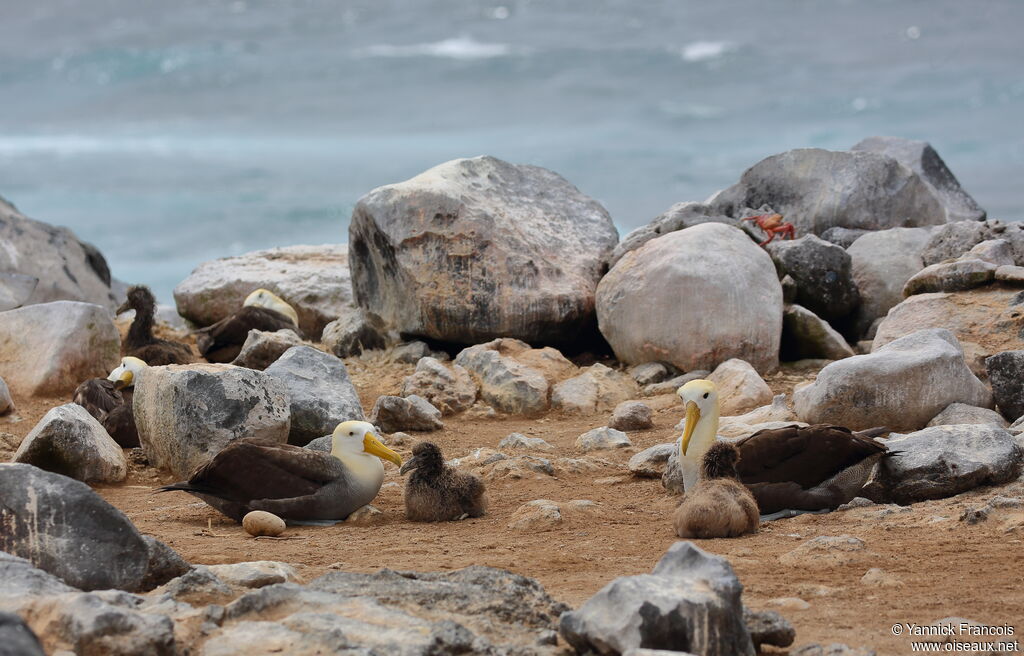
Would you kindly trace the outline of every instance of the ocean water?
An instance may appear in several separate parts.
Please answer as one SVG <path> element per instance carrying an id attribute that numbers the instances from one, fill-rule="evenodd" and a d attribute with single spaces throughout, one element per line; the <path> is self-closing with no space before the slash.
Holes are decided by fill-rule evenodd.
<path id="1" fill-rule="evenodd" d="M 1024 2 L 948 0 L 722 0 L 501 0 L 490 2 L 443 0 L 33 0 L 0 0 L 0 193 L 31 217 L 69 227 L 104 251 L 116 278 L 149 284 L 166 303 L 173 287 L 203 260 L 274 246 L 345 241 L 352 206 L 363 193 L 453 158 L 486 154 L 554 169 L 607 207 L 622 235 L 679 201 L 700 200 L 736 181 L 744 169 L 766 156 L 796 147 L 847 148 L 864 137 L 881 133 L 931 141 L 966 188 L 993 218 L 1024 219 L 1020 186 L 1024 178 Z"/>

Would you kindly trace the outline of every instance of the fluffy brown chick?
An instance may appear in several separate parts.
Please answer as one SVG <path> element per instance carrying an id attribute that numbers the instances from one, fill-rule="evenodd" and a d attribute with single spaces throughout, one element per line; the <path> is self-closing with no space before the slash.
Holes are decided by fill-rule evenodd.
<path id="1" fill-rule="evenodd" d="M 753 495 L 737 478 L 736 465 L 739 459 L 739 452 L 733 444 L 726 442 L 716 442 L 707 451 L 702 462 L 701 477 L 694 489 L 688 492 L 674 513 L 673 522 L 676 534 L 683 538 L 711 538 L 734 537 L 757 531 L 759 523 L 759 510 Z"/>
<path id="2" fill-rule="evenodd" d="M 483 482 L 477 476 L 457 471 L 447 466 L 439 447 L 430 442 L 420 442 L 414 446 L 411 458 L 401 467 L 400 474 L 414 470 L 405 487 L 404 495 L 407 519 L 419 522 L 448 521 L 481 516 L 486 512 L 487 501 Z"/>

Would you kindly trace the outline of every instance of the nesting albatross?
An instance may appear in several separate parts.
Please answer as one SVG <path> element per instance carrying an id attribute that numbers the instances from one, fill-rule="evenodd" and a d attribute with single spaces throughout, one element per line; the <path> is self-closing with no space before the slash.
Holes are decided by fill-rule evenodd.
<path id="1" fill-rule="evenodd" d="M 266 289 L 257 289 L 247 296 L 241 308 L 231 315 L 209 326 L 195 331 L 199 351 L 209 362 L 220 363 L 228 363 L 236 359 L 251 329 L 273 332 L 283 329 L 290 329 L 301 335 L 298 325 L 298 316 L 294 308 L 281 298 Z"/>
<path id="2" fill-rule="evenodd" d="M 382 444 L 373 433 L 373 425 L 363 421 L 345 421 L 333 431 L 331 453 L 326 453 L 258 438 L 239 439 L 229 444 L 209 462 L 196 470 L 188 480 L 159 488 L 157 491 L 185 491 L 201 499 L 225 515 L 239 522 L 251 510 L 263 510 L 290 521 L 339 521 L 373 500 L 383 483 L 384 473 L 382 458 L 401 466 L 400 456 Z"/>
<path id="3" fill-rule="evenodd" d="M 415 469 L 405 488 L 404 496 L 407 519 L 420 522 L 447 521 L 485 515 L 487 503 L 483 481 L 473 475 L 456 471 L 446 465 L 439 447 L 430 442 L 419 442 L 413 449 L 413 457 L 400 468 L 401 475 Z"/>
<path id="4" fill-rule="evenodd" d="M 702 462 L 701 477 L 695 488 L 689 490 L 673 515 L 673 523 L 677 536 L 684 538 L 716 538 L 733 537 L 757 531 L 759 520 L 758 506 L 750 491 L 738 480 L 736 464 L 740 456 L 737 448 L 729 442 L 716 442 L 705 452 Z"/>
<path id="5" fill-rule="evenodd" d="M 875 464 L 888 453 L 887 447 L 871 438 L 887 430 L 882 428 L 854 433 L 843 427 L 821 424 L 803 427 L 793 426 L 762 430 L 734 442 L 741 455 L 737 469 L 740 481 L 751 490 L 765 519 L 772 519 L 800 512 L 831 510 L 857 496 L 869 479 Z M 685 406 L 685 427 L 681 437 L 679 454 L 685 490 L 689 491 L 697 485 L 702 457 L 716 441 L 719 418 L 718 392 L 714 382 L 694 379 L 677 391 Z"/>
<path id="6" fill-rule="evenodd" d="M 122 354 L 140 359 L 151 366 L 194 363 L 197 359 L 189 346 L 183 343 L 157 338 L 153 335 L 156 305 L 156 300 L 149 288 L 145 286 L 138 285 L 128 288 L 126 301 L 117 310 L 117 315 L 133 308 L 135 315 L 122 346 Z"/>
<path id="7" fill-rule="evenodd" d="M 147 363 L 136 357 L 129 356 L 122 358 L 121 364 L 111 372 L 107 378 L 95 378 L 86 380 L 77 387 L 74 393 L 73 402 L 85 408 L 104 428 L 107 432 L 120 446 L 125 448 L 136 447 L 140 444 L 133 412 L 133 387 L 140 372 L 147 367 Z"/>

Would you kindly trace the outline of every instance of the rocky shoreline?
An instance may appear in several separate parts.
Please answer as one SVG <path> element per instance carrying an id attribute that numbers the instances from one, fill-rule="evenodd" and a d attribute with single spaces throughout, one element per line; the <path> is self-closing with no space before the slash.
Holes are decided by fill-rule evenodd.
<path id="1" fill-rule="evenodd" d="M 80 405 L 56 405 L 31 429 L 5 435 L 0 472 L 0 612 L 0 641 L 39 637 L 47 653 L 274 653 L 644 653 L 641 647 L 710 654 L 752 653 L 762 644 L 789 647 L 794 630 L 778 613 L 744 610 L 740 583 L 728 561 L 685 542 L 672 546 L 651 573 L 615 579 L 575 611 L 551 598 L 537 581 L 505 570 L 473 566 L 449 572 L 330 572 L 303 583 L 288 562 L 193 565 L 92 491 L 88 485 L 123 485 L 134 460 L 181 479 L 237 438 L 254 436 L 316 449 L 343 420 L 367 418 L 405 455 L 417 434 L 444 433 L 447 421 L 515 419 L 525 427 L 566 419 L 581 427 L 570 454 L 527 430 L 456 454 L 457 464 L 493 481 L 529 487 L 535 477 L 581 476 L 682 489 L 674 442 L 638 448 L 635 441 L 677 402 L 674 391 L 691 379 L 710 378 L 723 393 L 721 438 L 734 439 L 786 423 L 833 423 L 857 430 L 886 425 L 886 445 L 898 456 L 882 461 L 859 502 L 907 505 L 956 496 L 983 486 L 1015 487 L 1024 463 L 1024 232 L 1018 224 L 987 219 L 929 145 L 895 138 L 870 138 L 842 153 L 803 148 L 767 158 L 704 203 L 683 202 L 620 240 L 608 212 L 553 172 L 484 157 L 444 163 L 406 182 L 372 190 L 355 208 L 347 245 L 285 247 L 204 263 L 174 290 L 178 314 L 160 329 L 188 340 L 179 321 L 204 326 L 226 317 L 254 287 L 269 288 L 295 306 L 299 331 L 252 332 L 234 363 L 152 366 L 135 383 L 133 410 L 142 448 L 123 451 Z M 119 289 L 96 248 L 0 205 L 0 236 L 12 246 L 0 255 L 0 422 L 17 420 L 20 399 L 69 397 L 81 380 L 106 375 L 119 361 L 127 317 L 114 318 Z M 593 501 L 534 498 L 501 520 L 514 532 L 545 530 L 572 515 L 588 516 Z M 765 235 L 744 216 L 777 211 L 796 227 L 797 238 L 758 245 Z M 370 398 L 349 372 L 352 368 L 403 373 Z M 778 393 L 766 382 L 796 359 L 809 375 Z M 1024 500 L 1007 496 L 993 508 L 1024 508 Z M 832 648 L 810 645 L 788 653 L 810 655 Z M 350 521 L 375 526 L 377 509 Z M 837 647 L 828 653 L 861 654 L 871 651 Z M 821 550 L 843 552 L 848 547 L 827 542 Z"/>

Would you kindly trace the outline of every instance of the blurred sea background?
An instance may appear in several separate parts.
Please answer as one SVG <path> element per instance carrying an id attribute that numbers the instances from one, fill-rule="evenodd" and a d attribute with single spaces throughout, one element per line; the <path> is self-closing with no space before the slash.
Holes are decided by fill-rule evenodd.
<path id="1" fill-rule="evenodd" d="M 401 181 L 448 159 L 486 154 L 552 169 L 606 206 L 623 235 L 679 201 L 706 199 L 763 157 L 797 147 L 845 150 L 867 135 L 892 135 L 929 141 L 991 218 L 1021 220 L 1024 173 L 1024 2 L 949 0 L 721 0 L 500 0 L 494 3 L 445 0 L 0 0 L 0 194 L 30 217 L 68 227 L 103 251 L 116 278 L 149 284 L 163 302 L 171 302 L 171 289 L 201 261 L 273 246 L 344 242 L 354 201 L 375 186 Z"/>

